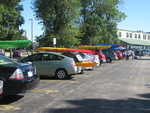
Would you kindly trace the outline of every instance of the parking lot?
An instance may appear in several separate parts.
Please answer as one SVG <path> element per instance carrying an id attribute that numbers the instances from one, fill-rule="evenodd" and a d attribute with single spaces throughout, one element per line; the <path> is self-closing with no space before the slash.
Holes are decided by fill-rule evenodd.
<path id="1" fill-rule="evenodd" d="M 150 70 L 149 68 L 150 62 L 149 58 L 139 60 L 131 60 L 125 61 L 127 60 L 115 61 L 110 64 L 104 64 L 92 71 L 87 71 L 83 74 L 79 74 L 74 76 L 68 80 L 58 80 L 51 78 L 41 78 L 40 84 L 34 89 L 27 93 L 23 96 L 19 95 L 20 96 L 10 97 L 4 98 L 0 103 L 0 113 L 134 113 L 132 112 L 139 113 L 146 113 L 150 112 L 149 109 L 150 103 L 149 99 L 150 95 Z"/>

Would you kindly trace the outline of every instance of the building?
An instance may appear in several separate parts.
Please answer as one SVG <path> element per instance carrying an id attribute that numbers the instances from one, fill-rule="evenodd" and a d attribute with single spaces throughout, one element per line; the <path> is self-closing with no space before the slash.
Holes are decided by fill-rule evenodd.
<path id="1" fill-rule="evenodd" d="M 127 48 L 132 49 L 149 50 L 148 49 L 150 50 L 150 32 L 137 31 L 133 31 L 129 30 L 118 29 L 118 30 L 117 34 L 119 39 L 125 44 L 126 44 Z"/>

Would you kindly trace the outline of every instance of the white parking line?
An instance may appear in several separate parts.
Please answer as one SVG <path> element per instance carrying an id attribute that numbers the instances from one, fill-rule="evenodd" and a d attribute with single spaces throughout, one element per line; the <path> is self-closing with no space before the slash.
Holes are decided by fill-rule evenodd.
<path id="1" fill-rule="evenodd" d="M 52 94 L 59 93 L 59 91 L 57 90 L 45 89 L 35 89 L 30 92 L 39 93 Z"/>
<path id="2" fill-rule="evenodd" d="M 11 105 L 0 105 L 0 111 L 14 111 L 21 110 L 21 108 Z"/>
<path id="3" fill-rule="evenodd" d="M 39 82 L 43 83 L 47 83 L 60 82 L 73 83 L 80 83 L 78 81 L 72 80 L 42 80 Z"/>

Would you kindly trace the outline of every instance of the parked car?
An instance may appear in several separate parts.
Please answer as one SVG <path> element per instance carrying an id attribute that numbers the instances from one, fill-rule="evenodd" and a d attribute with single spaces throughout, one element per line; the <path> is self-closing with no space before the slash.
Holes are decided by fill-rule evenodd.
<path id="1" fill-rule="evenodd" d="M 99 66 L 99 57 L 96 55 L 84 53 L 79 52 L 79 53 L 82 58 L 81 65 L 82 63 L 83 70 L 95 70 L 93 69 L 97 66 Z"/>
<path id="2" fill-rule="evenodd" d="M 100 64 L 105 63 L 106 63 L 106 57 L 104 53 L 103 54 L 102 50 L 98 50 L 97 52 L 96 50 L 96 55 L 98 55 L 99 56 Z"/>
<path id="3" fill-rule="evenodd" d="M 19 50 L 14 50 L 13 53 L 13 58 L 16 58 L 21 57 L 21 51 Z"/>
<path id="4" fill-rule="evenodd" d="M 35 67 L 36 65 L 38 75 L 43 76 L 56 77 L 58 79 L 64 79 L 69 77 L 77 72 L 77 66 L 76 68 L 75 63 L 73 59 L 66 56 L 59 54 L 61 53 L 49 52 L 40 52 L 42 53 L 37 53 L 24 58 L 20 60 L 20 61 L 24 63 L 25 62 L 32 62 Z"/>
<path id="5" fill-rule="evenodd" d="M 141 50 L 134 50 L 135 56 L 142 57 L 140 56 L 144 56 L 143 51 Z"/>
<path id="6" fill-rule="evenodd" d="M 0 55 L 0 96 L 5 95 L 16 95 L 21 93 L 25 93 L 26 91 L 35 87 L 36 87 L 36 86 L 39 82 L 39 76 L 37 75 L 35 67 L 32 66 L 32 64 L 28 64 L 15 62 L 15 61 L 10 59 L 5 56 Z"/>
<path id="7" fill-rule="evenodd" d="M 101 51 L 105 54 L 107 64 L 108 63 L 111 63 L 113 59 L 114 61 L 115 58 L 114 53 L 110 50 L 105 50 Z"/>
<path id="8" fill-rule="evenodd" d="M 123 53 L 120 51 L 119 50 L 115 51 L 116 55 L 117 53 L 118 59 L 123 59 Z"/>
<path id="9" fill-rule="evenodd" d="M 113 50 L 114 57 L 115 55 L 115 60 L 119 60 L 119 59 L 116 52 L 114 51 Z"/>
<path id="10" fill-rule="evenodd" d="M 82 56 L 77 52 L 63 52 L 62 55 L 64 55 L 74 59 L 75 63 L 80 62 L 84 61 L 83 60 Z M 84 71 L 83 67 L 79 66 L 77 66 L 77 75 L 79 73 L 80 74 L 84 73 Z"/>

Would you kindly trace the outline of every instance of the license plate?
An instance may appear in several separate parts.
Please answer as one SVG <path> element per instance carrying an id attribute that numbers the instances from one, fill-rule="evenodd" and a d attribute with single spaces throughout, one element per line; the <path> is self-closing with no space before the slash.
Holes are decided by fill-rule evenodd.
<path id="1" fill-rule="evenodd" d="M 28 77 L 32 77 L 33 76 L 33 72 L 31 71 L 28 72 Z"/>

